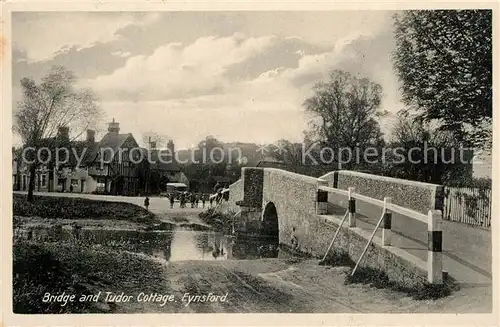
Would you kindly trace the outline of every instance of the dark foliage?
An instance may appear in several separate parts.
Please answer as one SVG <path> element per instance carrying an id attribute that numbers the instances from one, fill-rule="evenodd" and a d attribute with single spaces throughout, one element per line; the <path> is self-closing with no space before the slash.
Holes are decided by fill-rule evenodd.
<path id="1" fill-rule="evenodd" d="M 394 67 L 402 84 L 403 100 L 406 104 L 419 110 L 421 119 L 430 120 L 437 120 L 443 123 L 440 129 L 452 131 L 460 141 L 469 141 L 474 145 L 483 147 L 491 145 L 492 99 L 492 10 L 410 10 L 394 16 L 396 47 L 394 54 Z M 466 124 L 472 128 L 467 130 Z"/>

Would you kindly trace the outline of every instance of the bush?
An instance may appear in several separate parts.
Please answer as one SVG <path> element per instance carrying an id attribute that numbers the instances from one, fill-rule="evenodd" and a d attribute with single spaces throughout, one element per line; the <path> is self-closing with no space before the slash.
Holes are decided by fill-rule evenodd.
<path id="1" fill-rule="evenodd" d="M 484 178 L 466 178 L 458 179 L 446 182 L 444 186 L 453 187 L 457 187 L 474 188 L 483 189 L 483 190 L 492 188 L 492 179 L 490 178 L 486 178 L 482 177 Z"/>
<path id="2" fill-rule="evenodd" d="M 119 202 L 103 201 L 79 198 L 60 197 L 50 196 L 35 196 L 33 203 L 28 201 L 26 195 L 13 194 L 13 214 L 17 216 L 49 218 L 69 219 L 104 218 L 130 220 L 136 220 L 144 217 L 151 219 L 155 216 L 143 208 L 133 204 L 124 202 Z"/>
<path id="3" fill-rule="evenodd" d="M 225 214 L 218 211 L 213 208 L 209 208 L 209 209 L 199 214 L 200 219 L 205 223 L 213 227 L 218 231 L 227 231 L 232 230 L 233 218 L 234 214 L 232 212 Z"/>
<path id="4" fill-rule="evenodd" d="M 406 285 L 390 280 L 386 273 L 380 269 L 377 269 L 369 267 L 358 267 L 355 274 L 352 277 L 350 273 L 346 276 L 345 284 L 367 284 L 373 287 L 381 289 L 389 289 L 407 294 L 416 300 L 425 300 L 430 299 L 435 300 L 450 295 L 452 291 L 457 290 L 458 286 L 455 281 L 451 277 L 447 276 L 441 285 L 430 284 L 426 282 L 421 286 L 410 287 Z"/>

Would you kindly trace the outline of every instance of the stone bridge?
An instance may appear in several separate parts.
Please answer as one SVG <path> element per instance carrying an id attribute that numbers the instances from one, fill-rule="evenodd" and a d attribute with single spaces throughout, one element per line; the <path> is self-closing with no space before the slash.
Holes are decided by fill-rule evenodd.
<path id="1" fill-rule="evenodd" d="M 241 213 L 235 217 L 235 230 L 240 233 L 257 233 L 278 236 L 281 244 L 294 247 L 320 258 L 324 256 L 331 245 L 332 251 L 342 249 L 355 263 L 362 256 L 359 267 L 368 266 L 384 270 L 390 279 L 402 282 L 407 285 L 421 285 L 426 282 L 441 283 L 446 270 L 455 277 L 455 272 L 465 282 L 491 284 L 491 270 L 477 262 L 468 262 L 466 257 L 454 258 L 452 253 L 446 258 L 443 271 L 441 216 L 443 201 L 443 190 L 441 186 L 349 171 L 336 171 L 317 178 L 297 174 L 279 169 L 246 167 L 242 169 L 241 179 L 230 186 L 228 206 L 230 211 Z M 336 238 L 333 244 L 332 239 L 336 233 Z"/>

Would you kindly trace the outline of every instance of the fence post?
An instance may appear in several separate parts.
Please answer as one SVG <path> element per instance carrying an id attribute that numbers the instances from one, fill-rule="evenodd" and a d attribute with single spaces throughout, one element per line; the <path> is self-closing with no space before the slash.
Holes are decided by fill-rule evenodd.
<path id="1" fill-rule="evenodd" d="M 355 199 L 352 195 L 356 192 L 354 187 L 349 187 L 348 190 L 348 199 L 349 197 L 348 204 L 349 215 L 348 220 L 348 226 L 351 227 L 356 227 L 356 210 Z"/>
<path id="2" fill-rule="evenodd" d="M 441 227 L 442 221 L 442 215 L 441 211 L 437 210 L 429 210 L 428 215 L 428 257 L 427 262 L 428 282 L 434 284 L 442 284 L 443 280 L 443 269 L 442 246 L 442 231 Z"/>
<path id="3" fill-rule="evenodd" d="M 390 246 L 391 244 L 391 238 L 392 234 L 391 229 L 392 217 L 392 213 L 391 211 L 387 209 L 387 204 L 389 204 L 393 201 L 391 197 L 384 197 L 384 217 L 382 225 L 382 242 L 383 246 Z"/>
<path id="4" fill-rule="evenodd" d="M 327 214 L 328 204 L 328 192 L 326 191 L 320 190 L 318 187 L 316 197 L 316 214 L 320 215 L 324 215 Z M 327 182 L 318 181 L 318 186 L 324 185 Z"/>

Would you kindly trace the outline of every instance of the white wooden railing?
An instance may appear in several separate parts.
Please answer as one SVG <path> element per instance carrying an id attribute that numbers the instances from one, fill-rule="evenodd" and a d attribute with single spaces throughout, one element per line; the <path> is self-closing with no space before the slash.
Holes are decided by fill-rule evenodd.
<path id="1" fill-rule="evenodd" d="M 349 204 L 345 214 L 342 219 L 322 260 L 325 260 L 332 247 L 346 218 L 349 217 L 349 227 L 352 228 L 356 226 L 356 210 L 355 201 L 357 200 L 374 205 L 382 209 L 381 215 L 361 255 L 358 259 L 354 268 L 351 273 L 353 276 L 361 262 L 379 227 L 382 225 L 382 243 L 383 247 L 392 246 L 391 239 L 392 212 L 397 213 L 427 224 L 428 228 L 428 245 L 427 276 L 428 282 L 435 284 L 441 284 L 443 280 L 442 253 L 442 232 L 441 228 L 442 218 L 442 213 L 438 210 L 429 210 L 427 215 L 408 208 L 393 204 L 390 197 L 384 197 L 384 201 L 356 193 L 354 188 L 351 187 L 346 190 L 330 187 L 323 185 L 318 185 L 318 193 L 317 214 L 327 214 L 327 194 L 332 193 L 349 198 Z"/>

